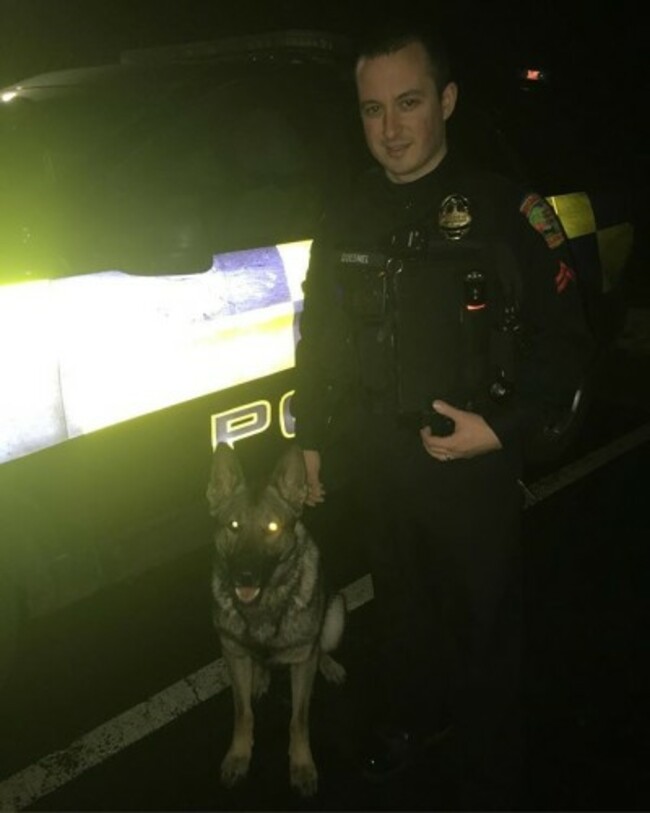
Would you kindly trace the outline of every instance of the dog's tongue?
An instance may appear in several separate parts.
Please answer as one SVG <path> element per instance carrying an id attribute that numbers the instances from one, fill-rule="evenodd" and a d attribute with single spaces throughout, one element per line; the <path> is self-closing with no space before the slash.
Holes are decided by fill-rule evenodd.
<path id="1" fill-rule="evenodd" d="M 260 591 L 260 587 L 256 586 L 238 586 L 234 589 L 239 600 L 243 603 L 252 603 L 258 595 Z"/>

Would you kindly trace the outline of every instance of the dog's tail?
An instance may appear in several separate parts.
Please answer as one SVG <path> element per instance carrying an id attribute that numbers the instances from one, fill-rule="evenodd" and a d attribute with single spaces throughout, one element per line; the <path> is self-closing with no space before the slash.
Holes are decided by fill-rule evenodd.
<path id="1" fill-rule="evenodd" d="M 332 652 L 339 646 L 345 625 L 346 613 L 346 607 L 345 598 L 343 594 L 339 592 L 331 596 L 327 604 L 322 625 L 320 639 L 320 650 L 325 653 Z"/>
<path id="2" fill-rule="evenodd" d="M 344 629 L 347 610 L 344 594 L 338 592 L 329 599 L 324 616 L 320 639 L 320 656 L 319 667 L 322 674 L 328 681 L 339 684 L 345 680 L 346 674 L 344 667 L 328 654 L 338 648 Z"/>

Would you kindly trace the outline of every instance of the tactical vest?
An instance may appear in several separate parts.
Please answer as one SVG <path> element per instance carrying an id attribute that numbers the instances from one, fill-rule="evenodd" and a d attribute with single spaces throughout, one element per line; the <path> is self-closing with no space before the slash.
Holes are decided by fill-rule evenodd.
<path id="1" fill-rule="evenodd" d="M 370 405 L 397 411 L 400 415 L 425 422 L 434 398 L 441 398 L 461 408 L 479 411 L 486 399 L 503 400 L 512 392 L 516 381 L 515 346 L 520 334 L 519 310 L 522 287 L 513 254 L 505 243 L 482 241 L 462 234 L 462 211 L 453 210 L 449 223 L 450 235 L 442 235 L 430 225 L 413 224 L 391 234 L 387 246 L 376 252 L 353 247 L 336 253 L 337 276 L 343 306 L 350 318 L 356 351 L 360 391 Z"/>

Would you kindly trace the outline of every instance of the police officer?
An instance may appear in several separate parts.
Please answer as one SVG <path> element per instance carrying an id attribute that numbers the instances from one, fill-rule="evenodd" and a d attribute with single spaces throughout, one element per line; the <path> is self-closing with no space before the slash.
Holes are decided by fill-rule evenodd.
<path id="1" fill-rule="evenodd" d="M 459 761 L 459 805 L 468 809 L 511 809 L 517 805 L 523 750 L 521 709 L 522 605 L 520 564 L 521 472 L 525 441 L 540 424 L 547 410 L 569 405 L 591 352 L 565 236 L 545 199 L 500 176 L 475 169 L 447 145 L 446 124 L 453 113 L 458 93 L 441 40 L 423 29 L 395 28 L 370 35 L 362 46 L 355 66 L 359 106 L 367 145 L 378 166 L 363 177 L 336 211 L 329 213 L 312 248 L 296 357 L 297 385 L 293 402 L 297 439 L 305 455 L 311 506 L 323 502 L 341 450 L 348 452 L 346 467 L 355 480 L 362 510 L 359 534 L 366 547 L 373 581 L 378 653 L 374 684 L 383 683 L 379 707 L 371 709 L 376 725 L 364 761 L 367 777 L 382 779 L 407 764 L 419 746 L 447 732 Z"/>

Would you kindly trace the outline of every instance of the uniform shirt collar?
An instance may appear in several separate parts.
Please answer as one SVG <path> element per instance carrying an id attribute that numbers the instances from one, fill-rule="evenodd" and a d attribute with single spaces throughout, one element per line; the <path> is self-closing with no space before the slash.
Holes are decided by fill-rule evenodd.
<path id="1" fill-rule="evenodd" d="M 432 199 L 438 197 L 443 191 L 448 190 L 449 184 L 456 171 L 456 161 L 453 155 L 448 152 L 441 162 L 432 171 L 412 182 L 403 184 L 393 183 L 384 175 L 384 185 L 389 196 L 399 207 L 418 211 L 425 207 L 431 207 Z"/>

